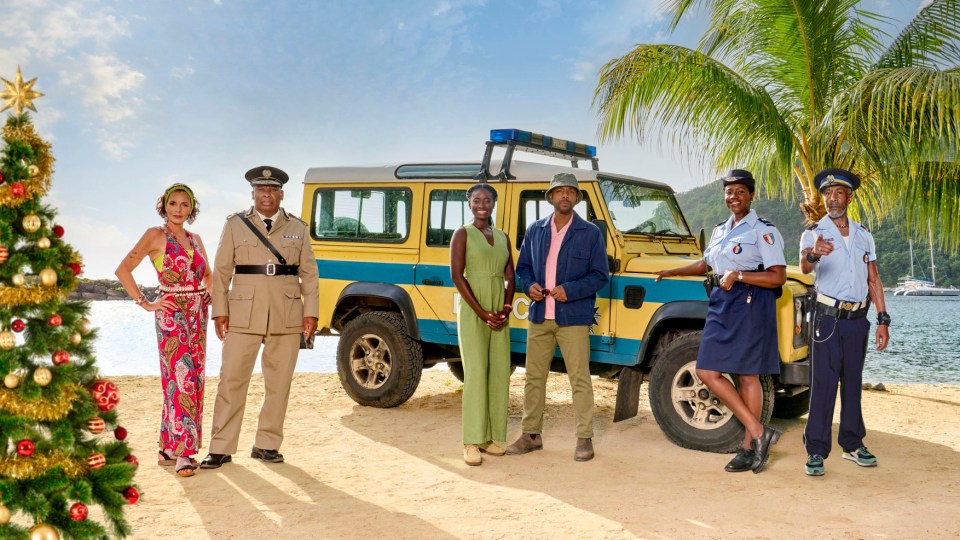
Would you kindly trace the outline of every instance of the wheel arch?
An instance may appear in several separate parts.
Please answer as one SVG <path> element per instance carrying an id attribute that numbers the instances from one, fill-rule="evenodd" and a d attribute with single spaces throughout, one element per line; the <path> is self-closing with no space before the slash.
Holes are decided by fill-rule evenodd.
<path id="1" fill-rule="evenodd" d="M 701 301 L 688 300 L 671 302 L 662 305 L 655 311 L 646 328 L 643 336 L 636 363 L 645 373 L 650 371 L 654 355 L 661 343 L 661 338 L 672 333 L 680 333 L 684 331 L 697 331 L 703 329 L 707 313 L 707 302 Z"/>
<path id="2" fill-rule="evenodd" d="M 394 284 L 379 282 L 353 282 L 342 290 L 336 304 L 330 326 L 340 332 L 349 321 L 364 313 L 375 310 L 386 311 L 397 311 L 402 315 L 407 334 L 413 339 L 420 340 L 419 327 L 413 302 L 407 291 Z"/>

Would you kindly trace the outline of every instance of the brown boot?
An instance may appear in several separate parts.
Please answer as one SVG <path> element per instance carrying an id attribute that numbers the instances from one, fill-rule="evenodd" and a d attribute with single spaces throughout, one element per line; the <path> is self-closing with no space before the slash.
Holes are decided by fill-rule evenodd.
<path id="1" fill-rule="evenodd" d="M 594 458 L 594 452 L 591 438 L 578 438 L 577 444 L 574 457 L 575 461 L 588 461 Z"/>
<path id="2" fill-rule="evenodd" d="M 539 435 L 527 434 L 522 434 L 515 442 L 506 448 L 506 454 L 511 455 L 518 455 L 528 453 L 537 450 L 541 450 L 543 446 L 542 439 Z"/>

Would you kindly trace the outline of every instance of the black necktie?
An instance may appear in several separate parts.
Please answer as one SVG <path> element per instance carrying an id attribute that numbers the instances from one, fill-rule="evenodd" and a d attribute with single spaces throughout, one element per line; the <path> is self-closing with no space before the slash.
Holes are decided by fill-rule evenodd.
<path id="1" fill-rule="evenodd" d="M 271 229 L 272 227 L 272 222 L 273 220 L 268 218 L 263 220 L 267 231 L 268 233 Z"/>

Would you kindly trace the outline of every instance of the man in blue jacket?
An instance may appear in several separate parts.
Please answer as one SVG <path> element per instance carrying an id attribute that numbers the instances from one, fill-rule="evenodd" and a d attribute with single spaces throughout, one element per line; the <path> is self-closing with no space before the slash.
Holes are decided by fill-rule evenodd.
<path id="1" fill-rule="evenodd" d="M 547 375 L 558 343 L 562 354 L 572 389 L 578 441 L 574 456 L 576 461 L 587 461 L 594 457 L 592 442 L 594 398 L 589 366 L 590 354 L 589 329 L 593 325 L 596 294 L 609 280 L 604 237 L 598 227 L 584 220 L 574 212 L 574 206 L 582 200 L 577 178 L 571 173 L 557 173 L 552 180 L 545 197 L 555 210 L 551 215 L 530 225 L 523 240 L 516 270 L 521 288 L 531 298 L 528 320 L 525 390 L 521 437 L 506 449 L 508 454 L 522 454 L 541 449 L 543 445 L 541 436 Z"/>

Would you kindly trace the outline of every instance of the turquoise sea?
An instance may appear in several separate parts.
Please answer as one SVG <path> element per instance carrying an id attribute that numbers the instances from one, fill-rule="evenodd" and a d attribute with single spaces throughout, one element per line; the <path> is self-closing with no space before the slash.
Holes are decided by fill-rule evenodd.
<path id="1" fill-rule="evenodd" d="M 887 308 L 893 319 L 891 330 L 891 345 L 883 353 L 872 350 L 875 345 L 872 335 L 864 373 L 864 381 L 873 383 L 934 384 L 960 384 L 960 298 L 895 297 L 887 295 Z M 96 344 L 97 363 L 102 374 L 109 375 L 159 375 L 159 361 L 152 317 L 131 302 L 117 301 L 93 301 L 90 318 L 100 334 Z M 301 351 L 296 371 L 335 373 L 337 338 L 317 336 L 314 349 Z M 221 362 L 221 346 L 211 326 L 208 342 L 207 375 L 218 375 Z M 875 315 L 871 313 L 870 319 L 875 321 Z"/>

